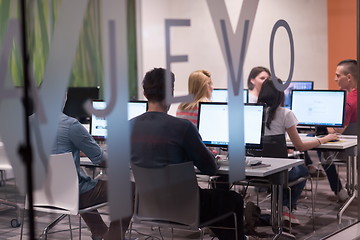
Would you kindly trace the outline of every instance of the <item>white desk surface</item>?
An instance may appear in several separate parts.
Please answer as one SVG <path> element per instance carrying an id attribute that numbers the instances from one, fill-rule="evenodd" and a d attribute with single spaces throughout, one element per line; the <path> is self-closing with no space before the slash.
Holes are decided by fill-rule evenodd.
<path id="1" fill-rule="evenodd" d="M 257 158 L 251 157 L 245 157 L 248 159 L 256 159 L 261 160 L 263 164 L 267 164 L 271 166 L 255 168 L 247 167 L 245 169 L 245 174 L 246 176 L 257 177 L 264 177 L 286 170 L 291 169 L 292 167 L 300 165 L 304 163 L 303 159 L 297 159 L 279 158 L 275 158 L 255 157 Z M 219 174 L 228 174 L 229 172 L 229 165 L 227 161 L 221 161 L 224 163 L 220 163 L 220 167 L 218 171 Z M 87 165 L 91 166 L 92 162 L 86 157 L 81 157 L 81 165 Z"/>
<path id="2" fill-rule="evenodd" d="M 314 149 L 324 149 L 343 150 L 352 147 L 357 146 L 357 136 L 351 135 L 341 135 L 340 138 L 340 140 L 336 142 L 328 142 L 317 147 Z M 307 134 L 299 134 L 301 139 L 303 142 L 308 141 L 310 141 L 316 139 L 316 137 L 309 137 L 305 135 Z M 288 147 L 294 147 L 290 139 L 287 136 L 286 141 L 286 143 Z"/>
<path id="3" fill-rule="evenodd" d="M 261 160 L 263 164 L 268 164 L 271 166 L 265 167 L 256 168 L 246 167 L 245 170 L 245 174 L 246 176 L 255 177 L 264 177 L 286 170 L 291 169 L 292 167 L 304 164 L 304 160 L 302 159 L 275 158 L 257 157 L 256 158 L 252 157 L 245 157 L 248 159 L 257 159 Z M 228 174 L 229 170 L 229 165 L 225 163 L 223 164 L 220 163 L 220 167 L 218 171 L 219 174 Z"/>

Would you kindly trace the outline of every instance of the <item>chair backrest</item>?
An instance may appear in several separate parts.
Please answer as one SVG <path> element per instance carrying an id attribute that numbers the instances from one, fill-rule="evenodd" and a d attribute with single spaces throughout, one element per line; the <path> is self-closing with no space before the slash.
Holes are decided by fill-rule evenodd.
<path id="1" fill-rule="evenodd" d="M 192 162 L 185 162 L 187 163 L 172 164 L 162 168 L 143 168 L 132 164 L 132 170 L 134 175 L 136 187 L 136 197 L 134 213 L 134 221 L 138 220 L 143 221 L 153 221 L 166 223 L 181 224 L 193 227 L 197 227 L 199 223 L 199 190 L 194 169 L 194 166 Z"/>
<path id="2" fill-rule="evenodd" d="M 254 153 L 255 156 L 269 157 L 280 158 L 288 158 L 287 148 L 285 134 L 278 134 L 280 135 L 275 135 L 263 136 L 262 139 L 263 148 L 261 151 L 255 152 Z"/>
<path id="3" fill-rule="evenodd" d="M 3 142 L 0 141 L 0 170 L 11 170 L 12 168 L 12 167 L 6 154 L 5 149 Z"/>
<path id="4" fill-rule="evenodd" d="M 71 153 L 51 155 L 48 164 L 47 178 L 41 189 L 34 190 L 33 194 L 34 208 L 38 210 L 51 212 L 66 213 L 74 215 L 78 213 L 79 203 L 79 190 L 78 177 L 73 158 Z"/>

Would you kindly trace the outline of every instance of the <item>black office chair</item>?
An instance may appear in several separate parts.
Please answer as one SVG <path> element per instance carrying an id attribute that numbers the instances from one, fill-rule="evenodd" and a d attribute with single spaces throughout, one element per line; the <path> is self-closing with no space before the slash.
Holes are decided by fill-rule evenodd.
<path id="1" fill-rule="evenodd" d="M 262 141 L 263 147 L 261 151 L 255 151 L 253 152 L 254 156 L 259 157 L 263 157 L 284 158 L 288 158 L 288 154 L 287 150 L 286 139 L 285 134 L 281 134 L 277 135 L 262 136 Z M 286 187 L 288 188 L 289 194 L 289 200 L 291 205 L 291 187 L 303 181 L 308 181 L 306 180 L 310 179 L 311 186 L 312 206 L 312 210 L 313 228 L 313 230 L 315 225 L 314 220 L 314 197 L 312 184 L 312 180 L 310 176 L 306 176 L 308 177 L 302 177 L 294 181 L 288 183 Z M 290 233 L 291 231 L 291 220 L 289 225 L 290 229 Z"/>
<path id="2" fill-rule="evenodd" d="M 285 134 L 280 134 L 278 135 L 263 136 L 262 138 L 262 142 L 263 146 L 262 150 L 257 152 L 256 154 L 260 157 L 265 157 L 284 158 L 288 158 L 288 154 L 287 149 Z"/>

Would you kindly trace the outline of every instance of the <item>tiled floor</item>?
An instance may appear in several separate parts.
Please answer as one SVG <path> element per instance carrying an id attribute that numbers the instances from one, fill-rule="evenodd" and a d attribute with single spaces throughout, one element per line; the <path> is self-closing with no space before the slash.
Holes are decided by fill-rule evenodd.
<path id="1" fill-rule="evenodd" d="M 346 210 L 343 219 L 342 224 L 338 224 L 336 215 L 338 210 L 341 205 L 336 201 L 336 198 L 330 190 L 327 180 L 318 180 L 318 187 L 316 195 L 315 220 L 315 231 L 312 230 L 311 208 L 310 193 L 304 193 L 298 203 L 298 209 L 295 215 L 299 218 L 301 225 L 293 228 L 293 233 L 297 239 L 320 239 L 339 229 L 343 228 L 354 222 L 357 216 L 357 200 Z M 11 219 L 16 218 L 16 212 L 11 208 L 0 205 L 0 239 L 7 239 L 11 240 L 20 239 L 20 233 L 21 227 L 17 228 L 12 228 L 10 224 Z M 43 228 L 51 221 L 55 219 L 57 215 L 36 212 L 36 236 L 40 236 Z M 70 239 L 70 234 L 67 230 L 68 226 L 67 218 L 54 228 L 56 232 L 49 235 L 48 239 Z M 24 198 L 17 195 L 15 186 L 11 182 L 6 186 L 0 188 L 0 198 L 5 198 L 12 200 L 17 196 L 17 201 L 23 206 L 22 202 Z M 148 235 L 153 235 L 158 236 L 154 239 L 162 239 L 156 229 L 154 230 L 144 226 L 135 225 L 136 232 L 132 234 L 140 239 L 149 239 Z M 175 231 L 175 239 L 179 240 L 186 239 L 196 239 L 197 235 L 193 233 Z M 260 194 L 260 206 L 263 213 L 269 213 L 270 205 L 270 201 L 265 199 L 265 194 Z M 77 229 L 73 233 L 75 240 L 78 236 L 79 218 L 72 215 L 71 220 L 73 229 Z M 85 223 L 82 223 L 82 239 L 86 240 L 91 238 L 90 233 L 86 227 Z M 255 192 L 250 189 L 249 192 L 250 196 L 245 200 L 257 202 Z M 271 227 L 259 227 L 256 229 L 258 232 L 271 233 Z M 24 227 L 24 235 L 28 236 L 28 225 L 27 218 L 25 218 Z M 162 236 L 166 239 L 170 239 L 168 231 L 162 231 Z M 211 235 L 206 235 L 206 240 L 212 239 Z M 341 174 L 344 178 L 344 169 L 341 169 Z M 352 238 L 342 237 L 343 240 Z M 103 217 L 107 220 L 107 215 Z M 22 239 L 28 239 L 27 236 Z M 105 211 L 108 209 L 102 209 Z"/>

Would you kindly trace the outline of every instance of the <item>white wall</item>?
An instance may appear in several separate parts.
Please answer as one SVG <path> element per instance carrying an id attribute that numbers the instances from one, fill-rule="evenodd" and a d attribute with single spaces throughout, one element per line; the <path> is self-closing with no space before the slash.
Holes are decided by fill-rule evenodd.
<path id="1" fill-rule="evenodd" d="M 171 31 L 171 55 L 188 55 L 189 62 L 172 64 L 171 69 L 175 74 L 176 78 L 175 89 L 175 95 L 187 95 L 187 79 L 190 72 L 199 69 L 205 69 L 211 72 L 215 87 L 227 87 L 227 72 L 206 1 L 202 0 L 138 0 L 138 28 L 139 60 L 139 89 L 142 89 L 140 83 L 145 72 L 155 67 L 165 67 L 165 29 L 164 20 L 168 18 L 177 19 L 191 19 L 191 27 L 174 27 Z M 286 20 L 291 28 L 294 39 L 295 51 L 295 63 L 293 80 L 310 80 L 315 82 L 315 88 L 322 89 L 327 89 L 327 63 L 328 59 L 327 48 L 327 7 L 326 0 L 299 0 L 295 1 L 281 0 L 260 0 L 259 3 L 252 33 L 244 66 L 244 87 L 247 88 L 246 79 L 252 67 L 260 65 L 269 67 L 269 44 L 271 31 L 277 20 L 282 19 Z M 275 37 L 274 52 L 274 58 L 276 75 L 284 80 L 288 77 L 290 62 L 290 47 L 288 37 L 284 28 L 279 28 Z M 225 0 L 228 10 L 233 30 L 239 16 L 242 0 Z M 174 114 L 174 106 L 169 113 Z M 140 90 L 139 98 L 143 98 Z"/>

